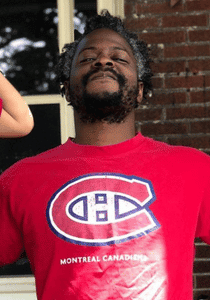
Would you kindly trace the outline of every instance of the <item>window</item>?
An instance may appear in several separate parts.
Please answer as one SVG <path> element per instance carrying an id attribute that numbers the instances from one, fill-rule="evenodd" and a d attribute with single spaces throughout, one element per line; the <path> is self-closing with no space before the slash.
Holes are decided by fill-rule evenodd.
<path id="1" fill-rule="evenodd" d="M 47 150 L 65 142 L 69 136 L 74 136 L 73 110 L 68 106 L 66 101 L 59 94 L 59 90 L 54 80 L 55 76 L 54 67 L 57 61 L 57 54 L 65 44 L 71 42 L 83 32 L 86 19 L 105 8 L 109 10 L 111 14 L 124 17 L 124 0 L 112 0 L 108 1 L 104 0 L 49 0 L 45 1 L 41 0 L 32 0 L 28 1 L 22 0 L 0 0 L 0 68 L 5 72 L 7 77 L 11 82 L 21 93 L 31 108 L 35 121 L 35 126 L 32 132 L 26 137 L 17 139 L 1 139 L 0 142 L 1 153 L 0 158 L 0 173 L 17 161 L 25 157 L 34 155 Z M 21 259 L 15 264 L 0 269 L 0 299 L 36 299 L 34 281 L 27 258 L 24 254 Z"/>

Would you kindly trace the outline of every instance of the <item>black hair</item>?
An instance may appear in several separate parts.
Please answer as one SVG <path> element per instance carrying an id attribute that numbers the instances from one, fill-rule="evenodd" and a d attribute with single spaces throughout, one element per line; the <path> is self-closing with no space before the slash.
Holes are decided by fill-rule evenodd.
<path id="1" fill-rule="evenodd" d="M 65 91 L 64 82 L 69 79 L 72 62 L 78 45 L 81 40 L 87 35 L 93 31 L 97 29 L 105 28 L 113 30 L 125 38 L 125 39 L 131 47 L 135 58 L 137 63 L 137 71 L 138 81 L 143 82 L 144 86 L 143 94 L 143 98 L 146 99 L 146 96 L 152 92 L 152 84 L 151 79 L 153 75 L 150 66 L 151 58 L 150 60 L 149 54 L 146 43 L 143 41 L 138 40 L 137 35 L 133 33 L 126 29 L 121 19 L 120 18 L 111 16 L 107 10 L 103 10 L 101 15 L 97 15 L 87 20 L 85 30 L 83 35 L 77 40 L 71 43 L 65 45 L 59 59 L 56 70 L 57 70 L 57 79 L 61 86 L 61 94 L 64 95 Z"/>

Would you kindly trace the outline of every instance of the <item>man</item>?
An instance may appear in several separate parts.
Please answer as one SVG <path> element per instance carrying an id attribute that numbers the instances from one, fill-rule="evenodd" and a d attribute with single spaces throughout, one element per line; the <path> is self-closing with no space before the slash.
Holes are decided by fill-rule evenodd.
<path id="1" fill-rule="evenodd" d="M 181 300 L 192 299 L 192 273 L 194 253 L 194 237 L 202 237 L 206 242 L 210 242 L 210 214 L 209 201 L 210 197 L 209 180 L 210 160 L 208 156 L 194 149 L 182 147 L 175 147 L 144 137 L 140 134 L 135 135 L 134 110 L 151 89 L 151 73 L 147 51 L 143 43 L 138 41 L 134 35 L 127 32 L 120 20 L 111 16 L 107 12 L 88 21 L 84 36 L 78 41 L 66 47 L 59 61 L 58 76 L 67 100 L 74 107 L 75 117 L 76 136 L 74 140 L 69 139 L 65 144 L 34 157 L 22 160 L 6 171 L 1 178 L 1 205 L 0 226 L 1 230 L 0 263 L 4 264 L 16 261 L 24 247 L 30 260 L 32 269 L 35 275 L 38 299 L 46 300 L 69 299 L 73 300 L 100 299 Z"/>

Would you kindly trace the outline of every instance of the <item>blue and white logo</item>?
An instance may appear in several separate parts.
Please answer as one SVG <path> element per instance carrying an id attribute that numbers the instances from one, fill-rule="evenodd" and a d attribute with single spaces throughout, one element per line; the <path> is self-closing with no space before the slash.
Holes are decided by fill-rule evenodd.
<path id="1" fill-rule="evenodd" d="M 52 197 L 48 204 L 47 211 L 47 218 L 50 227 L 55 234 L 66 241 L 77 244 L 83 245 L 98 246 L 125 242 L 125 241 L 145 235 L 159 228 L 160 226 L 149 207 L 155 200 L 154 190 L 150 181 L 137 177 L 111 173 L 94 173 L 81 176 L 68 182 L 57 191 Z"/>

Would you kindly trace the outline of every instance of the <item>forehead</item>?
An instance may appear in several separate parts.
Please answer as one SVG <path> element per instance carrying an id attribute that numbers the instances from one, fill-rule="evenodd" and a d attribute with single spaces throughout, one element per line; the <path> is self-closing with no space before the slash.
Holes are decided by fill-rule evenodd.
<path id="1" fill-rule="evenodd" d="M 82 50 L 87 47 L 95 47 L 98 49 L 102 49 L 102 50 L 106 48 L 118 47 L 126 50 L 130 56 L 135 60 L 131 46 L 128 43 L 121 35 L 114 31 L 110 29 L 96 29 L 81 40 L 77 48 L 75 55 L 76 58 Z"/>

